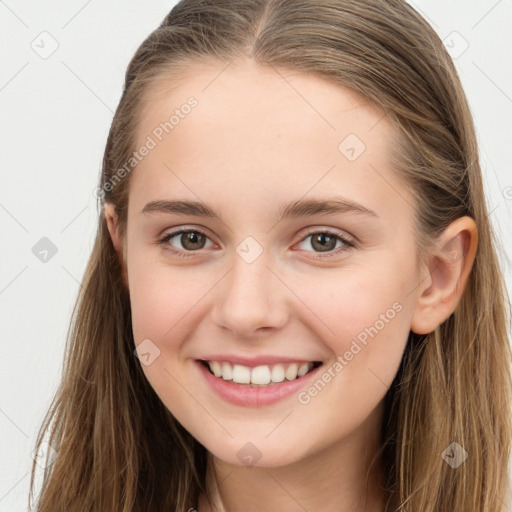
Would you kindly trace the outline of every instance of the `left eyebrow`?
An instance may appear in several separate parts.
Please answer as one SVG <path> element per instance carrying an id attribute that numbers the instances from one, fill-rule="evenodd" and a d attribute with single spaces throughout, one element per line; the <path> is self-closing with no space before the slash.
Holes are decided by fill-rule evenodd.
<path id="1" fill-rule="evenodd" d="M 282 220 L 283 218 L 304 216 L 322 214 L 336 214 L 353 213 L 373 216 L 378 218 L 378 215 L 372 210 L 360 204 L 338 196 L 322 199 L 298 200 L 288 204 L 282 204 L 279 209 L 279 215 L 278 220 Z"/>
<path id="2" fill-rule="evenodd" d="M 378 215 L 372 210 L 360 204 L 338 196 L 334 196 L 326 199 L 303 199 L 288 203 L 281 204 L 278 210 L 278 220 L 280 221 L 285 218 L 294 218 L 304 216 L 311 216 L 321 214 L 336 214 L 353 213 L 372 216 L 378 218 Z M 180 200 L 158 200 L 147 203 L 141 211 L 142 214 L 149 214 L 160 213 L 189 215 L 201 217 L 214 218 L 222 221 L 222 217 L 219 211 L 216 210 L 204 203 L 196 201 Z"/>

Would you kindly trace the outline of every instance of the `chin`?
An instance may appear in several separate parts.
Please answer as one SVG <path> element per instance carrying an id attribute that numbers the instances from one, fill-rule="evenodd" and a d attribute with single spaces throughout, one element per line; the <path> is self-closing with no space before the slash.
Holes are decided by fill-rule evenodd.
<path id="1" fill-rule="evenodd" d="M 233 440 L 229 447 L 219 450 L 218 444 L 213 451 L 206 446 L 209 453 L 226 464 L 239 467 L 262 468 L 269 468 L 287 466 L 295 463 L 302 459 L 305 455 L 296 451 L 297 442 L 290 440 L 290 448 L 284 447 L 282 443 L 242 441 Z"/>

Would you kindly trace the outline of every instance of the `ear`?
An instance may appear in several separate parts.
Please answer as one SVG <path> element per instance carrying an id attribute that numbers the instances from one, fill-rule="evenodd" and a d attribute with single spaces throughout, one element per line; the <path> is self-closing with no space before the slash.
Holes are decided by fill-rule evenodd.
<path id="1" fill-rule="evenodd" d="M 115 207 L 112 203 L 104 202 L 104 215 L 113 245 L 117 253 L 122 269 L 122 278 L 127 290 L 128 288 L 128 282 L 124 255 L 125 249 L 120 234 L 118 220 L 118 215 L 115 210 Z"/>
<path id="2" fill-rule="evenodd" d="M 441 235 L 420 276 L 421 280 L 417 290 L 417 296 L 410 330 L 420 335 L 430 333 L 453 313 L 462 295 L 475 258 L 478 242 L 478 230 L 474 221 L 469 215 L 458 219 L 451 223 Z"/>
<path id="3" fill-rule="evenodd" d="M 104 205 L 104 215 L 107 225 L 114 247 L 119 254 L 122 250 L 122 244 L 121 239 L 119 235 L 118 228 L 118 216 L 115 210 L 115 206 L 111 203 L 106 202 Z"/>

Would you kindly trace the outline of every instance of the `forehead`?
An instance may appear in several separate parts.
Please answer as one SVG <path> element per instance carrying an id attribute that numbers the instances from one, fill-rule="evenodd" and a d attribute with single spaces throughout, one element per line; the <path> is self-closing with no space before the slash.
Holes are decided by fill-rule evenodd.
<path id="1" fill-rule="evenodd" d="M 300 73 L 296 71 L 264 67 L 248 59 L 236 62 L 220 63 L 208 61 L 191 64 L 187 67 L 181 65 L 169 75 L 162 74 L 145 91 L 137 128 L 137 141 L 141 142 L 146 134 L 150 133 L 155 126 L 155 122 L 165 122 L 175 110 L 180 110 L 190 97 L 196 98 L 200 108 L 196 109 L 194 117 L 201 117 L 201 124 L 207 128 L 216 122 L 231 122 L 231 126 L 239 128 L 240 122 L 247 127 L 246 120 L 254 123 L 249 130 L 253 135 L 275 134 L 271 129 L 276 127 L 291 128 L 296 136 L 301 130 L 311 136 L 311 130 L 318 127 L 322 132 L 331 131 L 335 140 L 348 124 L 363 137 L 365 132 L 376 126 L 385 116 L 385 110 L 355 91 L 316 75 Z M 299 117 L 303 121 L 299 124 L 295 123 Z"/>
<path id="2" fill-rule="evenodd" d="M 363 188 L 368 198 L 378 202 L 397 201 L 397 189 L 404 186 L 391 170 L 390 151 L 396 131 L 383 110 L 352 90 L 314 75 L 262 67 L 250 61 L 232 63 L 195 65 L 173 77 L 163 78 L 148 90 L 142 107 L 136 132 L 136 148 L 141 147 L 150 137 L 155 145 L 137 166 L 132 181 L 130 195 L 151 197 L 164 193 L 169 196 L 171 184 L 176 186 L 182 177 L 180 188 L 187 184 L 195 191 L 208 192 L 206 185 L 230 187 L 249 191 L 254 198 L 296 191 L 296 195 L 303 195 L 314 188 L 319 192 L 337 188 L 341 194 L 358 196 Z"/>

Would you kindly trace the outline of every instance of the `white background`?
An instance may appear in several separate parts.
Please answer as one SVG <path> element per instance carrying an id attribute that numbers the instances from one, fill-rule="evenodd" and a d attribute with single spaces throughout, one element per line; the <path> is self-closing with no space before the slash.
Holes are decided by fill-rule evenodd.
<path id="1" fill-rule="evenodd" d="M 0 76 L 1 142 L 0 232 L 2 247 L 0 273 L 1 348 L 0 365 L 0 512 L 26 511 L 31 456 L 37 431 L 59 381 L 67 330 L 73 305 L 92 245 L 98 216 L 93 190 L 98 182 L 103 152 L 111 120 L 121 94 L 126 67 L 136 49 L 146 36 L 157 27 L 175 3 L 161 0 L 133 3 L 114 0 L 103 2 L 88 0 L 37 2 L 0 0 L 0 28 L 2 67 Z M 512 186 L 511 159 L 512 129 L 512 0 L 449 1 L 416 0 L 413 4 L 431 24 L 443 40 L 452 41 L 456 54 L 468 47 L 455 61 L 468 97 L 476 122 L 490 216 L 504 247 L 512 247 L 510 221 L 512 194 L 504 192 Z M 58 252 L 45 264 L 35 257 L 31 249 L 43 237 L 49 237 Z M 45 49 L 51 48 L 49 36 L 39 36 L 45 30 L 57 41 L 58 49 L 44 60 L 33 49 L 45 37 Z M 502 257 L 508 288 L 512 289 L 510 251 Z"/>

